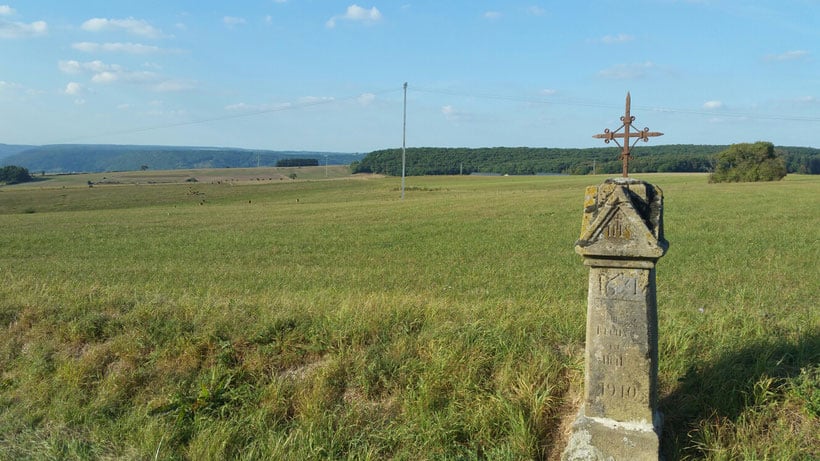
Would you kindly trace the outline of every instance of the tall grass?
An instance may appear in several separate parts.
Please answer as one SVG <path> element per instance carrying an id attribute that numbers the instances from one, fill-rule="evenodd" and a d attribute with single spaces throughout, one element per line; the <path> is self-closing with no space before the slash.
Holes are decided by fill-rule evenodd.
<path id="1" fill-rule="evenodd" d="M 604 177 L 410 177 L 406 200 L 398 200 L 398 179 L 271 182 L 257 184 L 215 183 L 49 187 L 48 183 L 0 189 L 0 459 L 551 459 L 563 449 L 561 424 L 573 418 L 582 382 L 586 271 L 572 246 L 579 233 L 583 186 L 600 182 Z M 820 369 L 820 346 L 818 213 L 820 180 L 792 175 L 781 183 L 708 185 L 704 175 L 646 175 L 666 193 L 666 234 L 673 247 L 658 265 L 661 404 L 666 417 L 663 446 L 667 459 L 809 459 L 820 456 Z"/>

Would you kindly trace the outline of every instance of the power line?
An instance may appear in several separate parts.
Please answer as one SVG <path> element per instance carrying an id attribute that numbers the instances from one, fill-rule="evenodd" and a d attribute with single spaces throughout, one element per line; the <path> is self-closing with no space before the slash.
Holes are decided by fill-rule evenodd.
<path id="1" fill-rule="evenodd" d="M 152 131 L 258 116 L 273 113 L 304 109 L 312 107 L 339 103 L 358 99 L 363 94 L 383 95 L 400 92 L 403 88 L 370 92 L 339 98 L 331 98 L 294 103 L 289 103 L 282 106 L 236 114 L 224 115 L 174 123 L 167 123 L 144 127 L 120 130 L 76 137 L 56 143 L 70 143 L 85 140 L 111 136 L 142 133 Z M 621 109 L 618 105 L 579 99 L 550 99 L 527 96 L 506 95 L 479 91 L 466 91 L 439 89 L 426 87 L 414 87 L 411 91 L 423 93 L 492 100 L 519 102 L 531 104 L 556 105 L 579 107 L 589 107 L 611 109 Z M 716 112 L 688 109 L 646 106 L 635 106 L 636 109 L 656 112 L 746 119 L 803 122 L 820 122 L 820 117 L 776 114 L 758 114 L 739 112 Z"/>
<path id="2" fill-rule="evenodd" d="M 620 109 L 618 105 L 579 100 L 558 100 L 518 96 L 502 95 L 489 93 L 446 90 L 417 87 L 413 91 L 424 93 L 438 94 L 482 99 L 501 100 L 537 104 L 603 108 L 612 109 Z M 814 122 L 820 122 L 820 117 L 771 114 L 758 114 L 738 112 L 711 112 L 688 109 L 683 109 L 663 107 L 641 106 L 635 106 L 636 109 L 648 111 L 721 117 L 744 118 L 766 120 Z"/>
<path id="3" fill-rule="evenodd" d="M 83 140 L 116 135 L 130 134 L 134 134 L 171 128 L 196 125 L 205 123 L 251 117 L 272 113 L 279 112 L 302 109 L 310 107 L 343 102 L 358 99 L 362 94 L 340 98 L 333 98 L 310 101 L 294 104 L 288 104 L 273 108 L 237 114 L 213 117 L 183 122 L 162 124 L 153 126 L 100 133 L 101 134 L 83 136 L 56 143 L 57 144 L 70 143 Z M 402 91 L 398 89 L 391 89 L 368 93 L 375 95 L 381 95 Z"/>

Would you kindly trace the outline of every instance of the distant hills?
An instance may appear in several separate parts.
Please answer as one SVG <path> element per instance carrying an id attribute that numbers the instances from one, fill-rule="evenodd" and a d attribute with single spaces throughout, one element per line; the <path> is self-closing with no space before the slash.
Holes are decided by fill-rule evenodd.
<path id="1" fill-rule="evenodd" d="M 219 168 L 243 168 L 261 166 L 276 166 L 280 160 L 313 159 L 332 165 L 351 165 L 352 172 L 401 175 L 401 149 L 378 150 L 367 154 L 305 151 L 280 151 L 214 147 L 72 144 L 33 146 L 0 144 L 0 166 L 14 165 L 26 168 L 33 174 L 46 173 L 84 173 L 120 171 Z M 621 169 L 617 148 L 603 147 L 583 149 L 514 147 L 462 148 L 419 147 L 406 150 L 407 175 L 492 173 L 505 174 L 561 174 L 618 173 Z M 696 172 L 711 171 L 714 154 L 726 149 L 729 145 L 657 145 L 635 147 L 629 169 L 634 172 Z M 777 146 L 775 151 L 784 159 L 789 173 L 820 174 L 820 148 Z"/>
<path id="2" fill-rule="evenodd" d="M 20 145 L 0 144 L 0 163 L 3 163 L 2 160 L 4 158 L 32 148 L 37 147 L 30 145 Z"/>
<path id="3" fill-rule="evenodd" d="M 331 165 L 349 164 L 362 159 L 365 154 L 329 152 L 297 151 L 280 151 L 214 147 L 122 145 L 70 144 L 35 146 L 0 144 L 0 165 L 15 165 L 24 167 L 33 173 L 65 173 L 121 171 L 131 171 L 143 169 L 160 170 L 214 168 L 240 168 L 262 166 L 275 166 L 280 159 L 317 159 L 321 165 L 327 163 Z"/>

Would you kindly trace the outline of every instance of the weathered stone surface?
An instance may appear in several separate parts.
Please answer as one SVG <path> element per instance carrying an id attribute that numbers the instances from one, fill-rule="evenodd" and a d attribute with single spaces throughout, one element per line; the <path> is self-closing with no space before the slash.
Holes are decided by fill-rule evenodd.
<path id="1" fill-rule="evenodd" d="M 585 380 L 584 401 L 587 416 L 609 418 L 618 421 L 652 424 L 657 398 L 656 384 L 657 368 L 657 329 L 654 287 L 654 269 L 591 267 L 589 280 L 585 366 Z"/>
<path id="2" fill-rule="evenodd" d="M 587 187 L 585 195 L 581 235 L 575 246 L 576 252 L 586 257 L 645 259 L 655 261 L 666 252 L 668 245 L 663 236 L 662 206 L 663 196 L 660 189 L 642 181 L 628 178 L 624 179 L 611 179 L 600 185 Z"/>
<path id="3" fill-rule="evenodd" d="M 575 248 L 589 268 L 588 304 L 586 332 L 584 404 L 573 427 L 572 437 L 563 455 L 563 460 L 629 460 L 658 459 L 661 417 L 657 410 L 657 311 L 655 287 L 655 264 L 669 247 L 663 235 L 662 209 L 663 197 L 661 190 L 645 182 L 632 179 L 615 179 L 586 189 L 581 234 Z"/>
<path id="4" fill-rule="evenodd" d="M 658 427 L 651 425 L 626 424 L 606 419 L 585 417 L 582 413 L 574 422 L 572 435 L 562 458 L 565 461 L 656 461 L 660 458 L 658 452 L 660 431 Z"/>

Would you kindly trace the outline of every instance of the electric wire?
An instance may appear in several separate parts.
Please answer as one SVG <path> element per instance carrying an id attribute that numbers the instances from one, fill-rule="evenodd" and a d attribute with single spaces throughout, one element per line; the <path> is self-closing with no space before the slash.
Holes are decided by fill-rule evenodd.
<path id="1" fill-rule="evenodd" d="M 464 97 L 482 99 L 501 100 L 537 104 L 603 108 L 614 109 L 623 108 L 618 105 L 571 99 L 562 100 L 537 98 L 522 96 L 514 96 L 475 92 L 467 92 L 419 87 L 414 87 L 416 92 Z M 820 117 L 814 116 L 781 115 L 777 114 L 759 114 L 721 111 L 711 112 L 695 110 L 663 107 L 639 106 L 632 107 L 639 110 L 666 113 L 675 113 L 716 117 L 726 117 L 768 120 L 789 121 L 820 122 Z"/>
<path id="2" fill-rule="evenodd" d="M 119 135 L 135 134 L 153 131 L 257 116 L 266 114 L 296 110 L 312 107 L 339 103 L 358 99 L 362 94 L 383 95 L 401 92 L 403 88 L 395 88 L 371 92 L 360 93 L 356 95 L 337 98 L 330 98 L 298 103 L 287 103 L 277 107 L 241 113 L 211 117 L 174 123 L 168 123 L 138 128 L 113 131 L 77 137 L 56 144 L 70 143 L 90 139 Z M 499 94 L 479 91 L 464 91 L 412 86 L 407 89 L 412 92 L 480 99 L 527 103 L 530 104 L 555 105 L 612 109 L 621 109 L 619 105 L 603 103 L 579 99 L 551 99 Z M 807 116 L 717 111 L 711 112 L 691 109 L 645 106 L 634 106 L 635 109 L 654 112 L 737 118 L 743 119 L 789 121 L 798 122 L 820 122 L 820 117 L 814 116 Z"/>
<path id="3" fill-rule="evenodd" d="M 87 135 L 70 139 L 54 144 L 64 144 L 89 139 L 118 135 L 135 134 L 171 128 L 189 126 L 220 121 L 251 117 L 272 113 L 285 111 L 302 109 L 316 106 L 334 104 L 358 99 L 364 94 L 382 95 L 402 91 L 395 89 L 390 89 L 373 92 L 367 92 L 340 98 L 330 98 L 313 101 L 308 101 L 300 103 L 286 103 L 279 107 L 228 115 L 212 117 L 182 122 L 161 124 L 147 127 L 113 131 L 91 135 Z"/>

